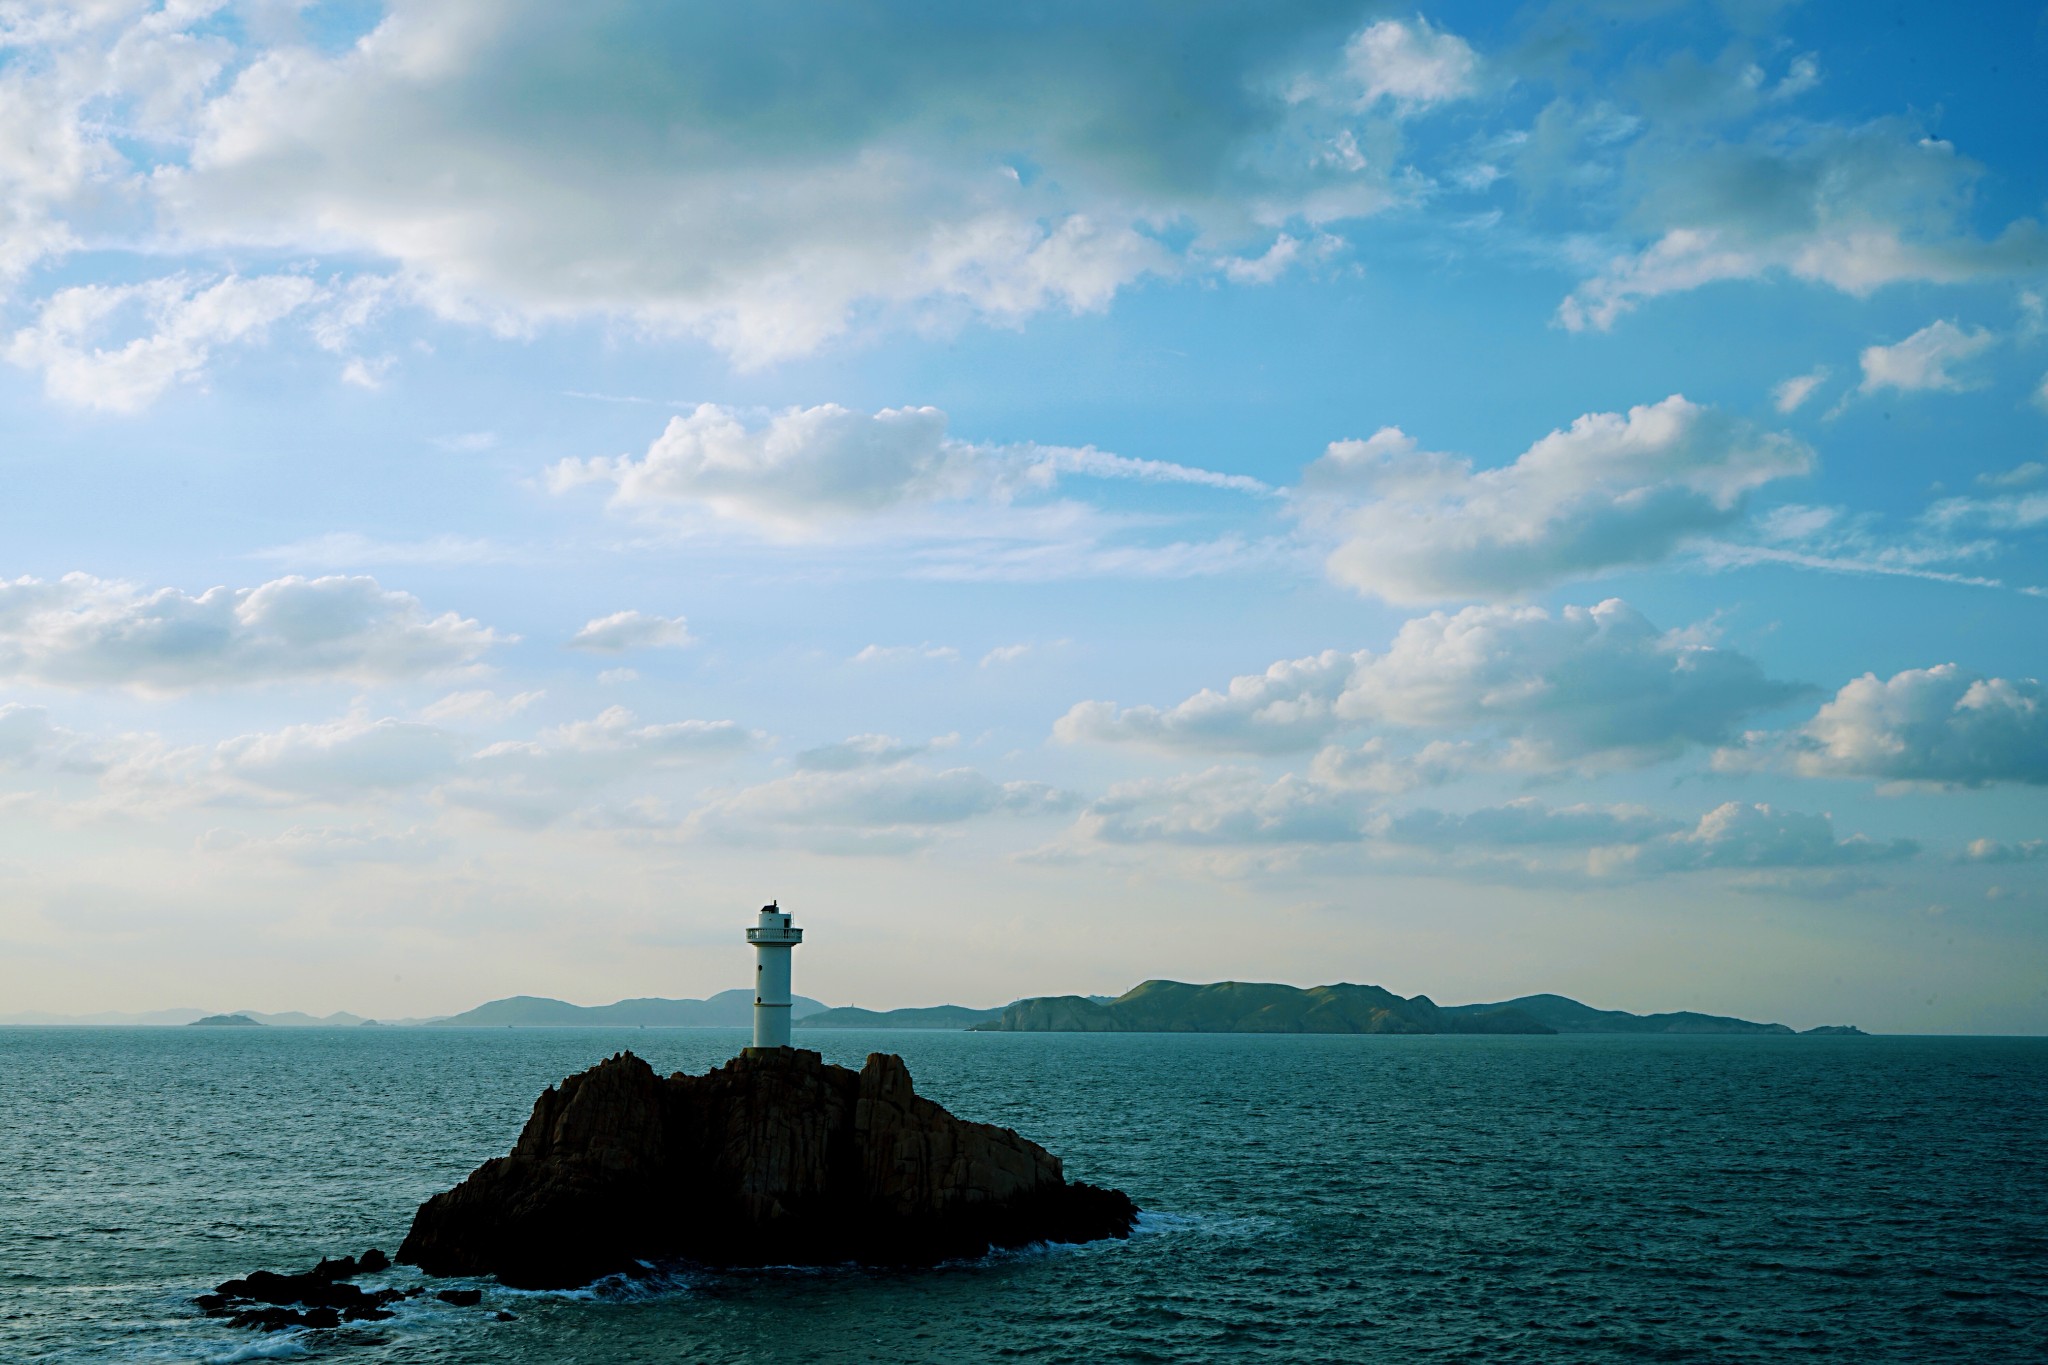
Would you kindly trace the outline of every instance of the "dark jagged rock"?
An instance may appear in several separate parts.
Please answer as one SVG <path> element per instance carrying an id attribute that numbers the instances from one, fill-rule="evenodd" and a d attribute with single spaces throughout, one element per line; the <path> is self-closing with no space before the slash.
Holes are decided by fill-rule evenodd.
<path id="1" fill-rule="evenodd" d="M 439 1291 L 434 1295 L 437 1299 L 458 1307 L 468 1307 L 477 1306 L 481 1301 L 481 1290 L 472 1289 L 451 1289 Z"/>
<path id="2" fill-rule="evenodd" d="M 376 1248 L 371 1248 L 359 1258 L 347 1257 L 320 1260 L 311 1274 L 332 1281 L 349 1280 L 360 1274 L 376 1273 L 388 1269 L 391 1263 L 387 1254 Z"/>
<path id="3" fill-rule="evenodd" d="M 196 1296 L 193 1301 L 207 1317 L 227 1318 L 232 1326 L 274 1331 L 292 1327 L 333 1328 L 347 1322 L 383 1320 L 393 1316 L 386 1306 L 410 1295 L 396 1289 L 364 1290 L 348 1282 L 356 1275 L 390 1268 L 389 1256 L 374 1247 L 359 1258 L 322 1259 L 313 1270 L 296 1274 L 259 1271 L 219 1284 L 215 1293 Z"/>
<path id="4" fill-rule="evenodd" d="M 241 1309 L 226 1315 L 231 1326 L 270 1332 L 296 1327 L 331 1329 L 341 1326 L 344 1317 L 332 1307 L 319 1307 L 303 1310 L 280 1306 L 265 1306 Z"/>
<path id="5" fill-rule="evenodd" d="M 900 1057 L 871 1053 L 861 1071 L 825 1064 L 817 1052 L 797 1049 L 751 1050 L 707 1075 L 661 1077 L 631 1053 L 622 1053 L 542 1094 L 512 1153 L 486 1162 L 458 1186 L 423 1203 L 397 1258 L 434 1275 L 496 1274 L 506 1284 L 534 1288 L 573 1287 L 655 1258 L 682 1258 L 715 1265 L 806 1264 L 924 1264 L 1037 1242 L 1077 1242 L 1129 1235 L 1138 1210 L 1119 1192 L 1065 1180 L 1059 1159 L 1008 1129 L 961 1120 L 915 1092 Z"/>

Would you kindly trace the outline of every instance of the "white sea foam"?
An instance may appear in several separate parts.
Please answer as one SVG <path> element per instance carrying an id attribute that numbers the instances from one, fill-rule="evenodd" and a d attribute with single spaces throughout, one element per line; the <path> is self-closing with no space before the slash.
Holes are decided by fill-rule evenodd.
<path id="1" fill-rule="evenodd" d="M 585 1286 L 569 1289 L 519 1289 L 488 1282 L 474 1282 L 474 1287 L 485 1288 L 487 1295 L 586 1301 L 602 1300 L 613 1302 L 665 1297 L 693 1290 L 699 1277 L 696 1273 L 641 1261 L 639 1272 L 608 1275 Z"/>
<path id="2" fill-rule="evenodd" d="M 204 1365 L 239 1365 L 240 1362 L 297 1358 L 309 1354 L 308 1348 L 297 1334 L 279 1334 L 246 1344 L 222 1354 L 204 1357 Z"/>
<path id="3" fill-rule="evenodd" d="M 1260 1215 L 1229 1215 L 1159 1211 L 1140 1211 L 1133 1235 L 1142 1236 L 1181 1234 L 1230 1238 L 1284 1236 L 1292 1231 L 1283 1221 Z"/>

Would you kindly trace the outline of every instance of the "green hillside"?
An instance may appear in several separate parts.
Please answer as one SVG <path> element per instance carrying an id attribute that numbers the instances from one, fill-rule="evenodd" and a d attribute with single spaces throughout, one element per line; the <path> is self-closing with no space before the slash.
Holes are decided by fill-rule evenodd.
<path id="1" fill-rule="evenodd" d="M 1783 1024 L 1754 1022 L 1736 1018 L 1685 1011 L 1638 1015 L 1623 1011 L 1598 1009 L 1560 995 L 1538 994 L 1498 1003 L 1451 1007 L 1443 1012 L 1454 1016 L 1513 1008 L 1539 1021 L 1558 1033 L 1776 1034 L 1790 1034 L 1795 1031 Z"/>
<path id="2" fill-rule="evenodd" d="M 1540 1034 L 1554 1031 L 1523 1012 L 1505 1007 L 1449 1013 L 1424 996 L 1404 998 L 1376 986 L 1342 983 L 1305 989 L 1280 984 L 1227 982 L 1199 985 L 1153 979 L 1105 1004 L 1077 996 L 1041 997 L 1015 1002 L 994 1019 L 974 1026 L 978 1031 L 1281 1033 Z"/>

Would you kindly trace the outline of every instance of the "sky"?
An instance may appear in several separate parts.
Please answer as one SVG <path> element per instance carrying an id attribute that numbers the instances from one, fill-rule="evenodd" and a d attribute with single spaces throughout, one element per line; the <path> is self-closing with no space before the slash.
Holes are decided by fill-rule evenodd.
<path id="1" fill-rule="evenodd" d="M 1147 978 L 1370 982 L 1451 1004 L 1553 990 L 1595 1003 L 1912 1032 L 2048 1032 L 2048 10 L 2041 5 L 1532 0 L 1528 3 L 628 3 L 624 0 L 0 0 L 0 1012 L 236 1008 L 428 1016 L 519 992 L 582 1001 L 704 995 L 751 979 L 744 925 L 772 897 L 806 926 L 797 990 L 870 1008 L 1121 990 Z"/>

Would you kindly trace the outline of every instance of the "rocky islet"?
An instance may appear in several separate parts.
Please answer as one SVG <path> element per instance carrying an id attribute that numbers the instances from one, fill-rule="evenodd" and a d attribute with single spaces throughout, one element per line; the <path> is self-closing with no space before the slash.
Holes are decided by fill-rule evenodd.
<path id="1" fill-rule="evenodd" d="M 826 1064 L 815 1051 L 754 1048 L 704 1076 L 660 1075 L 632 1053 L 621 1053 L 543 1093 L 511 1154 L 487 1161 L 460 1185 L 423 1203 L 397 1258 L 433 1276 L 488 1275 L 521 1288 L 569 1288 L 615 1273 L 641 1273 L 652 1259 L 680 1259 L 711 1266 L 782 1264 L 925 1264 L 1038 1242 L 1080 1242 L 1129 1236 L 1137 1207 L 1121 1192 L 1065 1180 L 1060 1159 L 1008 1129 L 962 1120 L 914 1092 L 908 1070 L 894 1054 L 871 1054 L 860 1071 Z M 259 1269 L 193 1299 L 202 1314 L 259 1331 L 335 1328 L 390 1319 L 397 1304 L 429 1293 L 424 1287 L 364 1289 L 354 1279 L 391 1269 L 392 1258 L 375 1248 L 292 1274 Z M 465 1287 L 433 1291 L 431 1297 L 456 1307 L 478 1307 L 482 1291 Z"/>
<path id="2" fill-rule="evenodd" d="M 713 1266 L 784 1264 L 924 1265 L 1039 1242 L 1083 1242 L 1129 1235 L 1138 1210 L 1124 1193 L 1066 1180 L 1059 1158 L 1008 1129 L 962 1120 L 917 1094 L 899 1056 L 872 1053 L 860 1071 L 828 1064 L 808 1049 L 753 1049 L 705 1075 L 659 1076 L 642 1058 L 623 1052 L 543 1093 L 511 1154 L 485 1162 L 461 1184 L 423 1203 L 398 1257 L 432 1275 L 495 1275 L 505 1284 L 530 1288 L 571 1287 L 657 1259 L 682 1259 Z"/>
<path id="3" fill-rule="evenodd" d="M 338 1327 L 346 1322 L 378 1321 L 392 1317 L 390 1305 L 420 1292 L 388 1288 L 368 1291 L 350 1282 L 357 1276 L 387 1270 L 392 1264 L 387 1254 L 373 1247 L 361 1256 L 323 1259 L 312 1270 L 294 1274 L 260 1270 L 219 1284 L 213 1293 L 198 1296 L 194 1302 L 206 1316 L 226 1319 L 234 1326 L 269 1331 L 298 1327 L 322 1329 Z"/>

